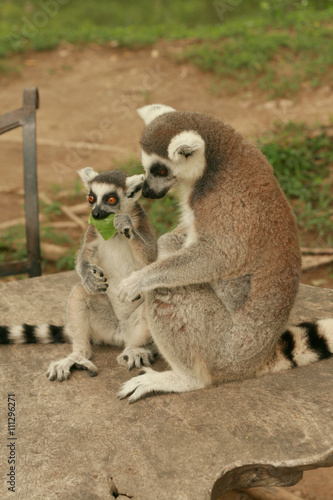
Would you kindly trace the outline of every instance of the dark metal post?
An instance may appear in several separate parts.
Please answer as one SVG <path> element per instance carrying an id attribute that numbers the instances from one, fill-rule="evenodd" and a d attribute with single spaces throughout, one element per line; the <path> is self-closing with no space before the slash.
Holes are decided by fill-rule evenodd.
<path id="1" fill-rule="evenodd" d="M 25 207 L 26 215 L 26 232 L 28 260 L 28 271 L 29 277 L 41 276 L 41 266 L 40 243 L 39 230 L 38 207 L 37 167 L 36 142 L 36 119 L 35 112 L 39 105 L 39 98 L 37 88 L 25 88 L 23 95 L 23 152 L 24 174 Z"/>

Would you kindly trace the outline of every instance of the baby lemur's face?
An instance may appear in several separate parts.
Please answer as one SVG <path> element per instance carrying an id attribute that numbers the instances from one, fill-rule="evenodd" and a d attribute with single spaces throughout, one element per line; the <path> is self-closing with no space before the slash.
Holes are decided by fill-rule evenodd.
<path id="1" fill-rule="evenodd" d="M 88 201 L 91 207 L 91 214 L 94 219 L 102 219 L 111 214 L 126 214 L 130 213 L 139 196 L 140 198 L 144 178 L 144 174 L 128 177 L 123 171 L 108 171 L 100 173 L 95 172 L 92 168 L 88 167 L 78 172 L 86 187 L 88 192 Z"/>

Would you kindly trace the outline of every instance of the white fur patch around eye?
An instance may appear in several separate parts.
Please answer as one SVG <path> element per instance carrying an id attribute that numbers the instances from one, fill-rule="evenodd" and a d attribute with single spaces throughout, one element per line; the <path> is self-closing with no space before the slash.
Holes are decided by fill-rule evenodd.
<path id="1" fill-rule="evenodd" d="M 140 108 L 137 111 L 140 117 L 142 118 L 146 125 L 148 125 L 157 117 L 169 112 L 175 112 L 176 110 L 172 107 L 160 104 L 154 104 L 150 105 L 147 105 Z"/>
<path id="2" fill-rule="evenodd" d="M 198 133 L 197 138 L 196 145 L 200 146 L 195 150 L 195 154 L 191 154 L 186 158 L 184 155 L 176 153 L 175 160 L 163 158 L 156 154 L 155 153 L 149 154 L 142 150 L 141 158 L 143 167 L 147 174 L 148 174 L 151 167 L 154 163 L 160 163 L 168 167 L 172 176 L 178 179 L 179 183 L 191 184 L 201 177 L 205 168 L 206 163 L 205 158 L 205 152 L 204 141 Z M 175 139 L 182 135 L 182 133 L 173 138 L 170 144 Z M 184 144 L 182 140 L 177 146 Z M 191 147 L 195 147 L 194 142 Z"/>
<path id="3" fill-rule="evenodd" d="M 109 193 L 112 192 L 117 192 L 116 186 L 112 184 L 102 183 L 97 182 L 90 184 L 91 191 L 95 194 L 97 201 L 97 203 L 100 204 L 104 195 Z"/>
<path id="4" fill-rule="evenodd" d="M 171 162 L 153 153 L 151 154 L 146 153 L 143 149 L 141 155 L 141 159 L 142 165 L 145 171 L 148 173 L 151 166 L 155 163 L 159 163 L 164 164 L 169 167 L 171 167 Z"/>

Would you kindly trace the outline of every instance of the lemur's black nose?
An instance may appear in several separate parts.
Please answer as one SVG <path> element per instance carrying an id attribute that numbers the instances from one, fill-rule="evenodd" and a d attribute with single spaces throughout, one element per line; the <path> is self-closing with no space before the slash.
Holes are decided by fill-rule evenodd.
<path id="1" fill-rule="evenodd" d="M 95 213 L 97 212 L 93 213 L 92 214 L 93 218 L 96 219 L 101 219 L 102 217 L 100 212 Z"/>
<path id="2" fill-rule="evenodd" d="M 150 199 L 159 199 L 163 197 L 166 194 L 167 190 L 167 189 L 160 192 L 156 192 L 156 191 L 149 187 L 149 185 L 145 182 L 143 186 L 142 193 L 143 197 Z"/>
<path id="3" fill-rule="evenodd" d="M 152 193 L 153 193 L 151 189 L 146 185 L 145 184 L 142 191 L 142 195 L 146 198 L 151 198 Z"/>
<path id="4" fill-rule="evenodd" d="M 99 220 L 97 219 L 102 219 L 107 217 L 112 212 L 108 212 L 104 210 L 97 208 L 96 208 L 92 210 L 92 216 L 93 218 Z"/>

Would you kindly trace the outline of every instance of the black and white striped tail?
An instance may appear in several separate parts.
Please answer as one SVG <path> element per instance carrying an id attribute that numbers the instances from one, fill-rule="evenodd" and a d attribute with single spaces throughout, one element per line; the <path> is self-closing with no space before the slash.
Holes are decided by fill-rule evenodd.
<path id="1" fill-rule="evenodd" d="M 14 344 L 37 343 L 47 344 L 52 343 L 59 343 L 68 342 L 68 338 L 65 332 L 64 326 L 59 326 L 48 324 L 38 325 L 20 324 L 22 325 L 10 326 L 0 326 L 0 344 Z"/>
<path id="2" fill-rule="evenodd" d="M 284 332 L 276 346 L 275 352 L 273 356 L 260 371 L 260 374 L 283 371 L 295 367 L 304 366 L 333 356 L 333 318 L 309 322 L 303 322 L 289 328 Z"/>

